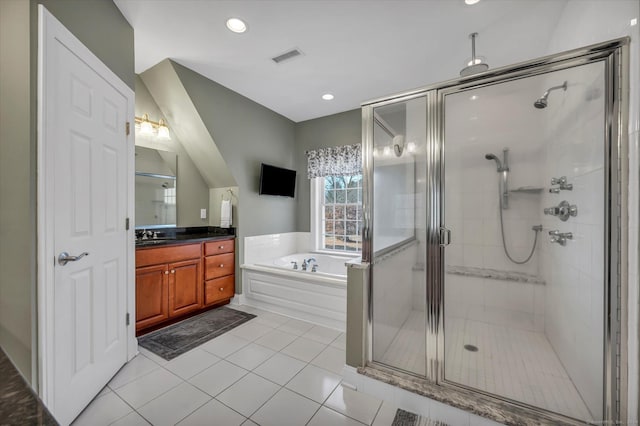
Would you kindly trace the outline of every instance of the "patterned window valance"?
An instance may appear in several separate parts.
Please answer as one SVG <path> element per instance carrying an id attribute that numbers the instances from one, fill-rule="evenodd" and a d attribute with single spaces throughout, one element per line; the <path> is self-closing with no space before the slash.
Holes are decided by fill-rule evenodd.
<path id="1" fill-rule="evenodd" d="M 314 150 L 306 151 L 308 162 L 308 179 L 318 177 L 352 175 L 362 174 L 361 147 L 360 143 L 346 146 L 321 148 Z"/>

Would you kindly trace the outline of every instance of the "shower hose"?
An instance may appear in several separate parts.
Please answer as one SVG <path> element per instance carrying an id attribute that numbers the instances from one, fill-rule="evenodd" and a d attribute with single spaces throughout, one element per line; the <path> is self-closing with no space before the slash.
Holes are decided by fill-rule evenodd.
<path id="1" fill-rule="evenodd" d="M 533 246 L 528 256 L 525 260 L 519 261 L 514 259 L 510 254 L 508 250 L 505 237 L 503 215 L 503 203 L 502 196 L 500 188 L 498 192 L 499 200 L 499 207 L 500 217 L 501 233 L 504 252 L 510 261 L 516 264 L 524 264 L 528 262 L 532 257 L 535 251 L 537 243 L 538 231 L 535 229 L 533 229 L 535 235 L 534 240 Z"/>

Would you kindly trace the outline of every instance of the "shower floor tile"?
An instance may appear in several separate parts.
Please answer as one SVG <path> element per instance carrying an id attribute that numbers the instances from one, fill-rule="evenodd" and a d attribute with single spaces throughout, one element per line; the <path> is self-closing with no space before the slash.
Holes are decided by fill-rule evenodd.
<path id="1" fill-rule="evenodd" d="M 448 380 L 583 420 L 592 422 L 593 418 L 543 332 L 530 331 L 454 317 L 447 317 L 445 321 L 446 332 L 445 345 L 445 376 Z M 425 344 L 424 331 L 425 317 L 424 312 L 412 311 L 387 350 L 379 361 L 396 368 L 422 375 L 425 371 Z M 475 353 L 466 349 L 464 345 L 473 345 L 478 349 Z"/>

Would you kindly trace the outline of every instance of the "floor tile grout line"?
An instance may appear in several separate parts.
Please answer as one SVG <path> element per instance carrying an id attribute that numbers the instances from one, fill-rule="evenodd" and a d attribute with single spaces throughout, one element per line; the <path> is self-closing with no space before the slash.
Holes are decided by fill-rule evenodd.
<path id="1" fill-rule="evenodd" d="M 134 407 L 132 406 L 125 400 L 119 395 L 113 391 L 113 392 L 116 396 L 118 398 L 124 403 L 131 408 L 132 411 L 129 412 L 110 423 L 108 424 L 110 425 L 120 420 L 129 415 L 133 412 L 135 412 L 139 415 L 140 415 Z M 146 418 L 142 418 L 149 423 Z"/>
<path id="2" fill-rule="evenodd" d="M 384 400 L 382 400 L 381 404 L 379 406 L 377 411 L 372 420 L 371 425 L 373 425 L 373 424 L 377 418 L 382 408 L 383 403 L 384 405 Z"/>
<path id="3" fill-rule="evenodd" d="M 199 406 L 180 419 L 173 424 L 176 425 L 191 415 L 214 399 L 216 399 L 214 397 L 210 397 L 209 399 Z M 205 393 L 207 396 L 211 396 L 209 395 Z"/>
<path id="4" fill-rule="evenodd" d="M 165 371 L 167 371 L 171 374 L 177 377 L 181 382 L 162 393 L 158 395 L 152 399 L 148 401 L 138 408 L 140 408 L 140 409 L 153 401 L 169 392 L 184 383 L 186 383 L 186 381 L 182 379 L 182 378 L 171 372 L 167 370 Z M 118 397 L 119 397 L 124 400 L 124 398 L 118 394 L 117 393 L 116 390 L 112 391 L 118 395 Z M 190 383 L 187 383 L 194 387 L 196 387 L 196 386 Z M 124 402 L 128 403 L 126 404 L 132 406 L 126 401 Z M 135 411 L 138 411 L 138 409 L 134 408 Z"/>

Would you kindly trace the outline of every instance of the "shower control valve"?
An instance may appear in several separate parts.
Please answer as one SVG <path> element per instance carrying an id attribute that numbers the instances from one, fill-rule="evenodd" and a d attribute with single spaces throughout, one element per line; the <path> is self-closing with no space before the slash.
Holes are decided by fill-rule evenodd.
<path id="1" fill-rule="evenodd" d="M 550 242 L 555 243 L 557 243 L 562 246 L 565 246 L 567 241 L 573 238 L 572 232 L 562 233 L 557 230 L 551 230 L 553 231 L 549 231 L 550 238 Z"/>
<path id="2" fill-rule="evenodd" d="M 572 190 L 573 188 L 573 184 L 567 183 L 567 176 L 563 176 L 559 178 L 552 178 L 551 181 L 551 185 L 560 185 L 556 188 L 550 188 L 549 191 L 551 193 L 559 193 L 561 189 L 562 190 Z"/>
<path id="3" fill-rule="evenodd" d="M 543 209 L 545 215 L 549 215 L 556 216 L 563 221 L 568 221 L 569 217 L 573 217 L 577 216 L 578 210 L 576 205 L 570 205 L 568 201 L 564 200 L 557 206 L 551 207 Z"/>

